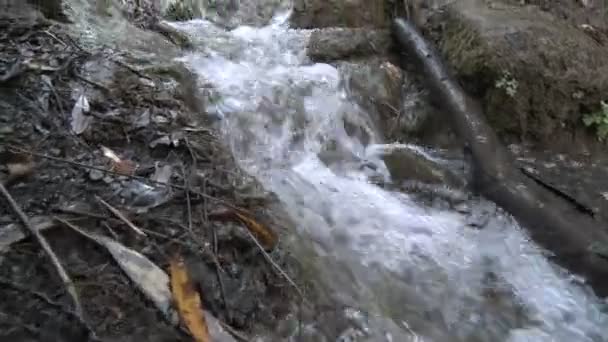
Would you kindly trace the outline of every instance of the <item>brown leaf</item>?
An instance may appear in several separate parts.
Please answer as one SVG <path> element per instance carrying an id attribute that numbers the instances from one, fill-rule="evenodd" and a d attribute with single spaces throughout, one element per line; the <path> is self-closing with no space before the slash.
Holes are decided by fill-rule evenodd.
<path id="1" fill-rule="evenodd" d="M 138 164 L 130 160 L 124 160 L 118 156 L 118 154 L 112 150 L 104 146 L 101 146 L 101 150 L 106 158 L 110 159 L 111 165 L 111 171 L 120 174 L 130 176 L 134 175 L 135 172 L 139 166 Z"/>
<path id="2" fill-rule="evenodd" d="M 139 252 L 126 247 L 117 241 L 105 236 L 86 231 L 75 225 L 67 221 L 54 217 L 57 221 L 72 229 L 83 236 L 99 244 L 107 249 L 119 266 L 142 292 L 159 310 L 172 324 L 177 324 L 177 319 L 171 307 L 171 293 L 168 285 L 170 280 L 168 275 L 159 267 Z"/>
<path id="3" fill-rule="evenodd" d="M 11 183 L 15 181 L 32 175 L 35 167 L 35 164 L 31 155 L 27 154 L 11 152 L 5 152 L 0 159 L 5 163 L 8 171 L 8 178 L 7 183 Z"/>
<path id="4" fill-rule="evenodd" d="M 180 256 L 176 256 L 170 261 L 171 287 L 174 301 L 176 305 L 181 319 L 188 329 L 196 342 L 210 342 L 209 332 L 205 318 L 204 313 L 199 295 L 189 277 L 184 261 Z"/>
<path id="5" fill-rule="evenodd" d="M 272 250 L 276 245 L 278 240 L 275 232 L 266 227 L 262 225 L 251 217 L 247 216 L 241 212 L 235 211 L 235 214 L 241 222 L 246 225 L 250 232 L 252 232 L 266 250 Z"/>
<path id="6" fill-rule="evenodd" d="M 275 232 L 260 223 L 248 215 L 243 211 L 233 210 L 226 210 L 218 211 L 209 214 L 209 218 L 213 220 L 228 221 L 226 220 L 235 221 L 239 221 L 244 224 L 247 228 L 267 251 L 271 250 L 277 245 L 278 238 Z"/>
<path id="7" fill-rule="evenodd" d="M 137 163 L 134 162 L 129 160 L 123 160 L 119 162 L 116 162 L 112 161 L 111 171 L 112 171 L 119 174 L 129 176 L 133 176 L 138 167 Z"/>

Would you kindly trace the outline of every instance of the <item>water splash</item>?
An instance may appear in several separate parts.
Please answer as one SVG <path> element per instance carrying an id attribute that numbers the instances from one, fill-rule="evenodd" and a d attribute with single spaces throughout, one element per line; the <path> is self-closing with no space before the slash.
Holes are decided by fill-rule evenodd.
<path id="1" fill-rule="evenodd" d="M 366 311 L 370 317 L 361 333 L 345 338 L 373 341 L 603 341 L 608 340 L 608 316 L 602 311 L 604 304 L 570 275 L 547 260 L 545 253 L 533 243 L 512 218 L 485 200 L 469 200 L 470 212 L 464 213 L 424 206 L 409 195 L 383 189 L 370 181 L 370 172 L 362 162 L 371 159 L 381 167 L 382 161 L 376 158 L 382 137 L 366 113 L 345 92 L 343 75 L 332 65 L 310 62 L 305 53 L 310 31 L 289 29 L 287 21 L 288 15 L 282 14 L 265 27 L 242 26 L 228 32 L 203 19 L 173 25 L 199 39 L 199 49 L 181 58 L 201 77 L 201 84 L 211 84 L 219 97 L 211 109 L 221 116 L 223 132 L 241 166 L 277 195 L 297 225 L 297 241 L 310 241 L 314 255 L 300 256 L 312 262 L 319 280 L 340 303 Z M 407 144 L 432 160 L 441 158 L 428 151 Z M 356 134 L 345 128 L 347 124 L 359 127 Z M 332 152 L 332 158 L 323 157 L 328 150 Z M 469 223 L 478 220 L 475 229 Z"/>

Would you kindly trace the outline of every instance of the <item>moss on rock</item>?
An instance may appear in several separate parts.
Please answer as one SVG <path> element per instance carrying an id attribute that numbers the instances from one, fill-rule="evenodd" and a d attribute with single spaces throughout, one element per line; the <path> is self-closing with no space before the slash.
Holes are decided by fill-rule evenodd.
<path id="1" fill-rule="evenodd" d="M 387 27 L 390 23 L 390 19 L 387 15 L 387 10 L 389 1 L 385 0 L 353 0 L 349 1 L 339 0 L 294 0 L 293 14 L 291 20 L 294 26 L 301 28 L 349 27 Z"/>
<path id="2" fill-rule="evenodd" d="M 497 1 L 492 5 L 480 0 L 463 0 L 454 3 L 432 18 L 430 27 L 435 34 L 440 50 L 469 92 L 481 99 L 486 114 L 490 122 L 501 135 L 553 145 L 557 138 L 570 139 L 575 132 L 583 129 L 582 118 L 586 111 L 597 107 L 608 95 L 608 47 L 599 44 L 582 29 L 541 10 L 534 6 L 518 6 L 501 4 Z"/>

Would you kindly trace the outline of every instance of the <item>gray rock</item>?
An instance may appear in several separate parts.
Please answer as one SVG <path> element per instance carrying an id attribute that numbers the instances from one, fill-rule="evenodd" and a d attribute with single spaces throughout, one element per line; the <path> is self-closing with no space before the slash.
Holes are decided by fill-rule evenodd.
<path id="1" fill-rule="evenodd" d="M 388 27 L 391 19 L 387 16 L 389 0 L 352 0 L 348 1 L 342 0 L 295 0 L 291 20 L 294 26 L 300 28 L 344 27 Z"/>
<path id="2" fill-rule="evenodd" d="M 314 60 L 323 61 L 345 59 L 354 57 L 378 55 L 384 55 L 388 53 L 392 43 L 392 38 L 389 30 L 374 30 L 358 28 L 326 28 L 328 29 L 315 30 L 311 35 L 307 51 L 310 58 Z"/>
<path id="3" fill-rule="evenodd" d="M 96 170 L 91 170 L 89 173 L 89 179 L 93 181 L 98 181 L 104 178 L 104 174 L 102 171 Z"/>

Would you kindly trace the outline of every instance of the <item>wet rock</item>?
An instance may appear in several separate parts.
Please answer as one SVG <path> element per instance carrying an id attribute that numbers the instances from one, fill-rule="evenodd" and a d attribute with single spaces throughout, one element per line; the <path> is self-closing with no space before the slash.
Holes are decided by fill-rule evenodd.
<path id="1" fill-rule="evenodd" d="M 288 9 L 290 1 L 280 0 L 268 0 L 246 1 L 224 0 L 222 2 L 226 3 L 224 7 L 226 12 L 232 11 L 233 13 L 230 19 L 232 26 L 239 25 L 246 25 L 261 26 L 265 25 L 280 11 Z"/>
<path id="2" fill-rule="evenodd" d="M 63 0 L 28 0 L 27 2 L 29 3 L 39 10 L 47 19 L 59 21 L 64 22 L 70 22 L 66 14 L 62 5 Z"/>
<path id="3" fill-rule="evenodd" d="M 426 183 L 436 183 L 440 184 L 445 182 L 447 175 L 446 171 L 441 169 L 419 154 L 407 148 L 392 149 L 388 154 L 384 155 L 384 162 L 389 170 L 389 171 L 394 182 L 414 179 Z"/>
<path id="4" fill-rule="evenodd" d="M 89 178 L 93 181 L 98 181 L 104 178 L 104 173 L 98 170 L 91 170 L 89 173 Z"/>
<path id="5" fill-rule="evenodd" d="M 444 166 L 428 157 L 423 153 L 405 145 L 400 146 L 387 146 L 382 153 L 382 157 L 394 183 L 399 183 L 405 181 L 417 181 L 432 184 L 448 184 L 454 186 L 461 186 L 462 182 L 457 176 L 452 173 Z"/>
<path id="6" fill-rule="evenodd" d="M 471 94 L 481 99 L 487 117 L 496 130 L 505 137 L 567 148 L 571 147 L 573 141 L 582 144 L 591 144 L 590 131 L 583 127 L 582 120 L 583 114 L 596 111 L 608 92 L 608 47 L 592 37 L 582 27 L 572 25 L 571 20 L 545 11 L 536 6 L 522 6 L 504 1 L 492 1 L 466 0 L 453 3 L 430 18 L 429 25 L 430 31 L 435 31 L 441 52 Z M 606 35 L 599 30 L 597 34 Z M 557 4 L 549 7 L 561 6 Z"/>
<path id="7" fill-rule="evenodd" d="M 388 8 L 388 1 L 384 0 L 352 0 L 348 1 L 340 0 L 296 0 L 294 3 L 291 21 L 294 26 L 300 28 L 346 27 L 388 27 L 390 23 L 387 16 Z"/>
<path id="8" fill-rule="evenodd" d="M 392 42 L 392 38 L 389 30 L 374 30 L 355 28 L 328 28 L 326 29 L 317 30 L 312 33 L 308 47 L 308 54 L 311 59 L 321 61 L 336 60 L 363 56 L 380 55 L 384 55 L 388 53 Z"/>
<path id="9" fill-rule="evenodd" d="M 423 96 L 420 85 L 409 75 L 393 64 L 378 58 L 372 58 L 354 62 L 342 62 L 338 64 L 345 78 L 349 95 L 373 117 L 385 136 L 392 139 L 403 136 L 403 133 L 412 133 L 419 129 L 432 113 L 427 102 Z"/>

